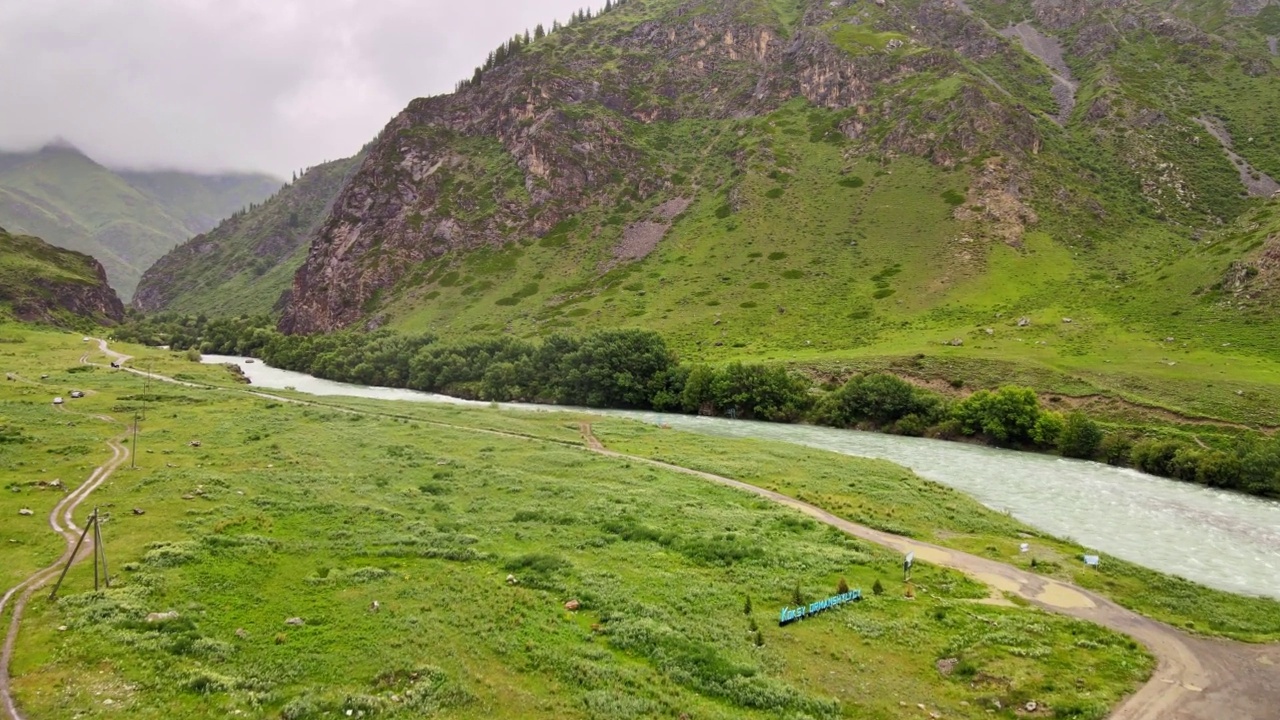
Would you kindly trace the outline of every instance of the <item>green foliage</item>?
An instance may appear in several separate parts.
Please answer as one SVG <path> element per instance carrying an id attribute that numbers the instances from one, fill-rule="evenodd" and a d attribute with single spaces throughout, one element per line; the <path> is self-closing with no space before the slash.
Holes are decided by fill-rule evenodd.
<path id="1" fill-rule="evenodd" d="M 825 396 L 819 403 L 815 411 L 815 419 L 820 423 L 837 427 L 853 427 L 863 423 L 869 423 L 877 427 L 887 427 L 910 416 L 916 416 L 929 425 L 940 419 L 945 406 L 936 395 L 914 386 L 895 376 L 884 374 L 856 375 L 837 390 Z"/>
<path id="2" fill-rule="evenodd" d="M 967 435 L 984 435 L 999 444 L 1030 444 L 1035 442 L 1035 433 L 1043 415 L 1039 400 L 1034 391 L 1024 387 L 1004 387 L 994 392 L 982 390 L 955 404 L 951 414 L 959 423 L 962 432 Z"/>
<path id="3" fill-rule="evenodd" d="M 1097 423 L 1082 413 L 1074 412 L 1067 415 L 1057 438 L 1058 450 L 1066 457 L 1085 459 L 1091 459 L 1097 455 L 1103 439 L 1103 432 Z"/>
<path id="4" fill-rule="evenodd" d="M 882 596 L 885 590 L 880 578 L 877 577 L 872 587 L 872 591 L 875 596 Z"/>

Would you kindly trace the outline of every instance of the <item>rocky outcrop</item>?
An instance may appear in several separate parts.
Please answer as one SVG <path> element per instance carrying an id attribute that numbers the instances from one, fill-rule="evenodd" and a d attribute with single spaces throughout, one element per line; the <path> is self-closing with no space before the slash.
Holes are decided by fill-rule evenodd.
<path id="1" fill-rule="evenodd" d="M 834 111 L 857 110 L 839 129 L 866 151 L 918 155 L 949 167 L 999 143 L 1003 153 L 1034 153 L 1041 143 L 1032 118 L 1007 99 L 996 99 L 970 83 L 946 99 L 925 106 L 918 123 L 900 122 L 906 107 L 920 105 L 911 88 L 886 102 L 877 102 L 888 90 L 921 73 L 962 74 L 965 67 L 951 50 L 936 49 L 913 17 L 885 13 L 871 29 L 902 36 L 893 47 L 853 53 L 829 38 L 830 5 L 815 2 L 788 38 L 775 23 L 761 20 L 758 0 L 733 0 L 716 5 L 717 12 L 688 12 L 693 6 L 607 34 L 589 23 L 571 27 L 483 75 L 481 82 L 452 95 L 415 100 L 383 130 L 317 235 L 294 281 L 280 325 L 288 333 L 324 332 L 359 323 L 415 267 L 459 250 L 502 246 L 523 238 L 539 237 L 587 208 L 615 203 L 620 195 L 642 203 L 659 203 L 677 196 L 675 161 L 638 138 L 636 127 L 687 120 L 730 120 L 768 113 L 797 98 Z M 969 22 L 954 5 L 931 0 L 939 17 L 955 18 L 961 28 Z M 976 53 L 993 40 L 973 32 Z M 607 44 L 611 63 L 601 63 L 599 45 Z"/>
<path id="2" fill-rule="evenodd" d="M 104 268 L 99 262 L 87 255 L 54 247 L 37 238 L 11 235 L 0 227 L 0 306 L 7 306 L 13 317 L 21 321 L 62 326 L 80 325 L 86 320 L 101 324 L 114 324 L 124 321 L 124 305 L 108 283 Z"/>

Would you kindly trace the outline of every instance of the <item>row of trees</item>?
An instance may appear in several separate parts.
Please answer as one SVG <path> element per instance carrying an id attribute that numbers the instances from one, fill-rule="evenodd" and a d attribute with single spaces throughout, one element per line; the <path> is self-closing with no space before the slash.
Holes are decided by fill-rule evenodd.
<path id="1" fill-rule="evenodd" d="M 475 68 L 472 78 L 462 80 L 456 83 L 454 92 L 460 92 L 474 86 L 482 84 L 484 75 L 495 68 L 502 66 L 515 57 L 527 46 L 561 30 L 610 12 L 626 4 L 626 0 L 606 0 L 604 7 L 596 15 L 591 8 L 580 9 L 571 15 L 567 25 L 562 25 L 558 20 L 553 22 L 550 32 L 539 23 L 531 34 L 528 30 L 502 43 L 498 48 L 488 54 L 486 62 Z"/>
<path id="2" fill-rule="evenodd" d="M 1104 461 L 1158 475 L 1261 495 L 1280 497 L 1280 440 L 1254 435 L 1215 449 L 1173 437 L 1148 437 L 1125 428 L 1107 428 L 1080 412 L 1060 413 L 1043 406 L 1032 389 L 1011 386 L 977 392 L 958 400 L 914 385 L 889 374 L 857 375 L 838 387 L 820 390 L 806 377 L 778 365 L 739 363 L 717 366 L 682 364 L 657 333 L 638 330 L 607 330 L 580 336 L 557 335 L 535 342 L 509 337 L 480 338 L 463 342 L 445 342 L 431 334 L 404 336 L 388 332 L 290 336 L 276 332 L 267 317 L 223 319 L 161 315 L 118 328 L 118 339 L 205 353 L 255 356 L 276 367 L 343 382 L 414 389 L 472 399 L 680 412 L 779 422 L 801 422 L 947 439 L 969 438 L 1004 447 L 1055 452 L 1066 457 Z"/>

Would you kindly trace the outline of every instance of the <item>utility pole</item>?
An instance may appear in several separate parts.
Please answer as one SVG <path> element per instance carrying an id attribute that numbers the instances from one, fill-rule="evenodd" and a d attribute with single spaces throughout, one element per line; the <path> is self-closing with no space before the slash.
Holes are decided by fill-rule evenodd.
<path id="1" fill-rule="evenodd" d="M 142 419 L 145 420 L 146 418 L 147 398 L 149 394 L 149 388 L 153 364 L 153 361 L 149 361 L 147 370 L 144 376 L 144 391 L 142 399 Z"/>
<path id="2" fill-rule="evenodd" d="M 99 509 L 95 507 L 94 512 L 89 518 L 84 529 L 77 542 L 49 596 L 51 601 L 56 599 L 59 590 L 71 566 L 75 561 L 85 540 L 91 529 L 94 531 L 93 548 L 95 592 L 99 591 L 105 582 L 105 587 L 110 588 L 110 579 L 106 555 L 101 533 Z M 99 572 L 99 559 L 102 565 L 101 576 Z"/>
<path id="3" fill-rule="evenodd" d="M 135 410 L 133 426 L 133 434 L 131 460 L 131 469 L 136 469 L 137 444 L 137 440 L 139 420 L 137 412 Z"/>

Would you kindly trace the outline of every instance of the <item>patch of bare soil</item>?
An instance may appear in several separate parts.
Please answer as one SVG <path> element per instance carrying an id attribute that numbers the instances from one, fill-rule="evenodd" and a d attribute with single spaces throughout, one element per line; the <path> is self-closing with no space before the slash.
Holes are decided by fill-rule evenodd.
<path id="1" fill-rule="evenodd" d="M 1076 95 L 1078 84 L 1073 77 L 1070 69 L 1065 62 L 1061 43 L 1056 39 L 1041 32 L 1027 21 L 1000 31 L 1006 37 L 1018 39 L 1026 51 L 1039 59 L 1049 68 L 1054 84 L 1051 91 L 1060 108 L 1056 118 L 1061 125 L 1068 122 L 1076 103 Z"/>
<path id="2" fill-rule="evenodd" d="M 1196 118 L 1197 123 L 1204 127 L 1221 145 L 1240 175 L 1241 182 L 1251 196 L 1269 198 L 1280 192 L 1280 182 L 1254 168 L 1242 157 L 1234 151 L 1234 141 L 1229 132 L 1219 119 L 1209 117 Z"/>
<path id="3" fill-rule="evenodd" d="M 647 219 L 632 224 L 624 229 L 622 241 L 614 248 L 613 258 L 602 264 L 601 271 L 605 272 L 622 263 L 637 261 L 643 259 L 653 252 L 669 230 L 673 221 L 690 206 L 693 200 L 686 198 L 675 198 L 664 203 L 655 208 Z"/>

